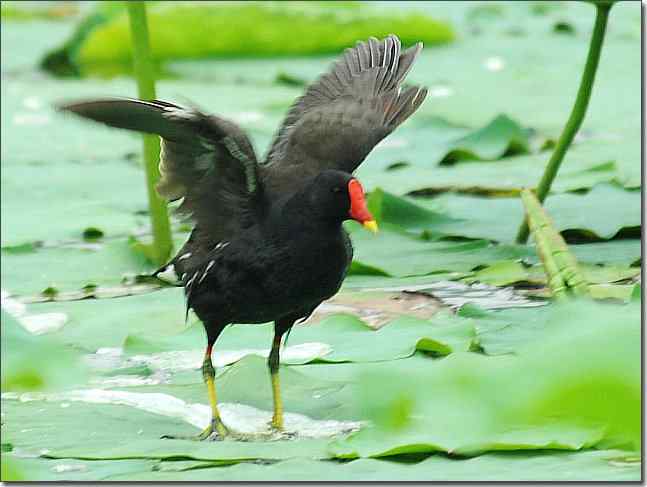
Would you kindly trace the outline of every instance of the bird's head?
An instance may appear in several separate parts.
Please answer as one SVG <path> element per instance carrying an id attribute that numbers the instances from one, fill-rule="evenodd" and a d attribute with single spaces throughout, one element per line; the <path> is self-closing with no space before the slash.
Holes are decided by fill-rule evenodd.
<path id="1" fill-rule="evenodd" d="M 359 181 L 349 173 L 335 170 L 326 170 L 316 177 L 308 189 L 308 196 L 311 206 L 319 218 L 323 218 L 327 220 L 341 222 L 350 219 L 357 221 L 373 233 L 377 232 L 377 224 L 367 207 L 364 191 Z"/>

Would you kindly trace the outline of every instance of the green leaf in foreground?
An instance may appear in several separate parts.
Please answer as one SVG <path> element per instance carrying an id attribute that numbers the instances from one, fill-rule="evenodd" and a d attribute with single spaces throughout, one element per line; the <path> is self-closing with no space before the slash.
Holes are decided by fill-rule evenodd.
<path id="1" fill-rule="evenodd" d="M 390 372 L 365 372 L 359 382 L 362 392 L 357 396 L 358 408 L 366 410 L 376 426 L 363 429 L 346 440 L 335 442 L 335 454 L 344 457 L 367 457 L 440 451 L 472 455 L 488 450 L 559 449 L 577 450 L 593 446 L 638 449 L 640 441 L 640 304 L 636 303 L 621 306 L 597 305 L 586 300 L 549 306 L 547 326 L 535 334 L 534 339 L 514 349 L 518 356 L 489 357 L 467 353 L 453 354 L 430 367 L 410 367 L 407 360 L 392 363 Z M 409 398 L 411 412 L 399 428 L 385 427 L 384 416 L 403 413 L 399 400 L 385 411 L 380 405 L 376 390 L 381 390 L 382 402 L 399 397 Z M 513 329 L 522 322 L 513 320 L 507 327 Z"/>
<path id="2" fill-rule="evenodd" d="M 193 434 L 197 429 L 180 420 L 146 412 L 118 404 L 91 404 L 80 402 L 71 402 L 67 408 L 61 408 L 59 402 L 3 400 L 4 423 L 3 432 L 25 451 L 36 454 L 47 448 L 47 456 L 53 458 L 74 458 L 91 460 L 141 458 L 159 459 L 183 457 L 204 460 L 216 460 L 237 461 L 258 459 L 325 458 L 329 456 L 325 449 L 328 439 L 307 439 L 282 441 L 250 442 L 201 442 L 182 440 L 161 440 L 159 436 L 173 432 L 180 434 Z M 44 414 L 37 412 L 43 408 L 49 412 Z M 25 424 L 29 424 L 29 429 L 23 432 Z"/>
<path id="3" fill-rule="evenodd" d="M 343 463 L 302 459 L 292 459 L 266 465 L 241 463 L 230 466 L 210 467 L 203 462 L 186 462 L 186 468 L 193 464 L 194 468 L 183 471 L 171 471 L 172 464 L 181 462 L 165 462 L 158 471 L 152 472 L 143 469 L 136 473 L 127 471 L 110 477 L 106 480 L 123 481 L 145 480 L 164 481 L 335 481 L 341 482 L 356 481 L 503 481 L 569 481 L 578 480 L 601 481 L 636 481 L 640 479 L 640 462 L 623 462 L 623 452 L 610 450 L 596 451 L 575 452 L 490 453 L 475 458 L 463 459 L 451 458 L 437 454 L 417 463 L 396 462 L 372 459 L 361 459 Z"/>
<path id="4" fill-rule="evenodd" d="M 328 440 L 294 440 L 275 442 L 201 442 L 160 440 L 156 437 L 171 430 L 190 432 L 194 429 L 175 419 L 148 413 L 121 405 L 101 405 L 72 401 L 62 408 L 60 402 L 34 400 L 23 402 L 4 399 L 5 424 L 3 433 L 8 434 L 15 446 L 26 452 L 38 452 L 47 447 L 47 457 L 17 462 L 30 480 L 67 478 L 79 480 L 100 478 L 108 480 L 145 479 L 153 480 L 192 479 L 226 480 L 263 479 L 297 480 L 307 476 L 321 480 L 341 478 L 348 480 L 392 479 L 533 479 L 537 480 L 568 479 L 629 479 L 636 475 L 639 465 L 625 462 L 626 452 L 617 451 L 585 452 L 503 452 L 483 455 L 473 459 L 448 458 L 440 454 L 415 464 L 374 460 L 345 463 L 321 463 L 313 459 L 330 457 L 326 447 Z M 390 369 L 406 361 L 409 371 L 442 367 L 444 362 L 418 356 L 402 361 L 363 364 L 315 365 L 287 368 L 290 386 L 299 378 L 291 393 L 301 396 L 302 408 L 313 412 L 319 409 L 318 416 L 340 419 L 349 413 L 348 406 L 356 403 L 358 380 L 371 371 L 386 378 Z M 266 371 L 263 359 L 254 357 L 243 361 L 219 376 L 224 401 L 241 400 L 248 403 L 250 395 L 255 397 Z M 330 375 L 325 369 L 344 368 L 353 380 L 333 381 L 322 378 Z M 79 424 L 83 424 L 85 440 L 81 446 L 78 441 Z M 318 373 L 310 378 L 313 373 L 300 374 L 301 368 L 318 369 Z M 157 392 L 154 387 L 138 387 L 138 391 Z M 244 462 L 240 468 L 229 468 L 226 464 Z M 270 405 L 270 390 L 266 387 L 265 402 Z M 163 393 L 172 390 L 173 386 L 160 385 Z M 249 464 L 255 458 L 274 461 Z M 453 423 L 443 416 L 437 419 L 447 425 Z M 66 473 L 59 465 L 74 465 Z M 22 428 L 27 420 L 31 428 Z M 388 384 L 381 390 L 391 389 Z"/>

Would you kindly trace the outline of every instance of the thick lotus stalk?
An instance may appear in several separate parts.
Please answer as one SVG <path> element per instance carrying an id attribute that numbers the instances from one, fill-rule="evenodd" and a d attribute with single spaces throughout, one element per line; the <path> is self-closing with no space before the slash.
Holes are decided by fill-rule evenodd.
<path id="1" fill-rule="evenodd" d="M 596 18 L 586 63 L 575 102 L 568 120 L 557 142 L 555 148 L 537 188 L 537 197 L 540 202 L 544 201 L 556 176 L 563 159 L 580 127 L 585 116 L 591 94 L 606 30 L 608 15 L 613 2 L 596 2 Z M 528 236 L 528 224 L 525 220 L 520 227 L 516 239 L 518 243 L 526 243 Z"/>
<path id="2" fill-rule="evenodd" d="M 588 285 L 578 268 L 576 260 L 560 233 L 558 232 L 549 216 L 542 206 L 537 197 L 529 189 L 525 189 L 520 193 L 525 208 L 527 220 L 535 242 L 538 254 L 546 272 L 548 285 L 553 297 L 557 299 L 563 299 L 570 294 L 579 295 L 588 295 Z"/>
<path id="3" fill-rule="evenodd" d="M 143 150 L 149 209 L 153 234 L 153 245 L 145 247 L 146 253 L 151 260 L 160 265 L 166 262 L 171 253 L 173 245 L 168 214 L 166 204 L 156 193 L 155 186 L 160 176 L 158 169 L 158 159 L 160 151 L 159 137 L 155 135 L 143 134 Z M 137 81 L 139 97 L 146 100 L 156 99 L 154 73 L 150 50 L 145 3 L 141 1 L 131 1 L 127 3 L 132 42 L 134 73 Z"/>

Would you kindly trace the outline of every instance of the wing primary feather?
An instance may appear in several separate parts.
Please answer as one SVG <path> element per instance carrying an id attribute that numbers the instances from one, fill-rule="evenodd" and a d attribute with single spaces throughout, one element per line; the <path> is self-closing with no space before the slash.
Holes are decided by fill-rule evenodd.
<path id="1" fill-rule="evenodd" d="M 307 172 L 319 171 L 326 168 L 334 168 L 351 171 L 357 167 L 376 144 L 391 132 L 417 109 L 425 98 L 426 90 L 401 91 L 401 86 L 422 48 L 422 44 L 418 43 L 403 51 L 400 40 L 396 35 L 391 34 L 380 40 L 370 37 L 345 50 L 329 71 L 318 78 L 292 106 L 271 145 L 266 158 L 266 170 L 271 176 L 274 163 L 283 166 L 299 166 Z"/>
<path id="2" fill-rule="evenodd" d="M 426 90 L 422 91 L 420 87 L 411 87 L 400 95 L 387 116 L 386 123 L 389 125 L 397 126 L 401 123 L 413 113 L 424 99 L 426 95 Z"/>
<path id="3" fill-rule="evenodd" d="M 357 44 L 357 49 L 360 67 L 360 72 L 365 70 L 371 67 L 370 50 L 367 42 L 361 42 Z"/>
<path id="4" fill-rule="evenodd" d="M 417 44 L 410 48 L 404 51 L 400 57 L 399 63 L 395 77 L 398 83 L 402 81 L 408 74 L 412 68 L 414 62 L 421 51 L 422 51 L 423 45 L 420 41 Z"/>
<path id="5" fill-rule="evenodd" d="M 393 43 L 393 39 L 390 37 L 386 39 L 385 47 L 383 65 L 383 72 L 381 82 L 378 91 L 387 91 L 389 86 L 392 74 L 391 67 L 392 69 Z"/>

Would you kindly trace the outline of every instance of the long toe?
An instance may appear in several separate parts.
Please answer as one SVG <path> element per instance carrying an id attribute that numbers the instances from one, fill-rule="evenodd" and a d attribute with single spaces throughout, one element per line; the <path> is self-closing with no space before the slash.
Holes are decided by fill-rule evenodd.
<path id="1" fill-rule="evenodd" d="M 221 421 L 212 420 L 208 426 L 203 431 L 196 435 L 163 435 L 161 439 L 175 439 L 197 441 L 203 441 L 207 440 L 214 441 L 219 441 L 223 440 L 227 437 L 232 436 L 229 431 Z"/>
<path id="2" fill-rule="evenodd" d="M 275 425 L 274 421 L 269 422 L 269 438 L 276 440 L 280 439 L 281 440 L 288 440 L 296 438 L 299 435 L 294 431 L 289 431 L 284 428 L 284 426 L 279 426 Z"/>

